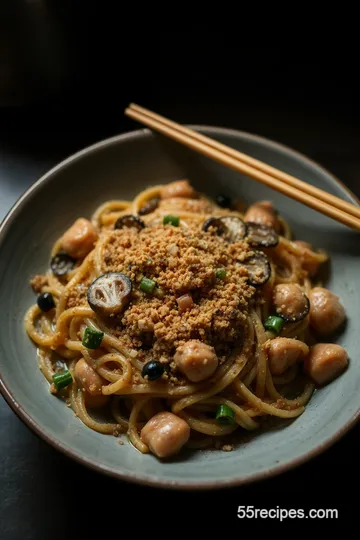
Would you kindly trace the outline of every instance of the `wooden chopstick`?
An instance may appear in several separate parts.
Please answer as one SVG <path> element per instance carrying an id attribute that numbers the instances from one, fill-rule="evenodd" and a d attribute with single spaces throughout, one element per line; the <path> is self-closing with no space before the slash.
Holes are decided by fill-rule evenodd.
<path id="1" fill-rule="evenodd" d="M 194 139 L 204 143 L 259 170 L 276 178 L 309 194 L 356 217 L 360 218 L 360 207 L 354 205 L 305 182 L 295 177 L 258 160 L 248 155 L 236 150 L 186 127 L 176 123 L 162 116 L 133 103 L 128 106 L 133 110 L 143 114 L 166 125 L 192 137 Z"/>
<path id="2" fill-rule="evenodd" d="M 161 121 L 162 117 L 151 112 L 143 113 L 141 107 L 130 105 L 125 111 L 126 115 L 135 120 L 146 125 L 151 128 L 218 162 L 252 178 L 310 207 L 319 212 L 360 232 L 360 219 L 348 213 L 348 210 L 344 210 L 310 194 L 302 188 L 296 187 L 293 183 L 290 185 L 276 175 L 280 173 L 296 180 L 309 187 L 309 185 L 274 168 L 259 162 L 258 166 L 265 167 L 275 171 L 273 176 L 267 172 L 251 166 L 238 158 L 238 152 L 209 138 L 169 120 Z M 313 188 L 320 192 L 322 197 L 326 196 L 335 197 L 337 205 L 341 202 L 356 208 L 355 206 L 311 186 Z M 254 159 L 239 152 L 240 156 L 245 156 L 248 161 Z M 220 149 L 218 145 L 226 150 Z"/>

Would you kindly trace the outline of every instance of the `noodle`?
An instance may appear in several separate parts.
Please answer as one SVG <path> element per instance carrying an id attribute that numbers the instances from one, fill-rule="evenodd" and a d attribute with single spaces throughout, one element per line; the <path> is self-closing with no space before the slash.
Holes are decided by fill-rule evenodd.
<path id="1" fill-rule="evenodd" d="M 311 265 L 320 265 L 327 260 L 327 254 L 307 249 L 293 241 L 291 228 L 282 217 L 277 216 L 281 232 L 277 246 L 257 249 L 264 252 L 269 262 L 270 276 L 262 286 L 248 285 L 246 274 L 233 260 L 238 256 L 240 265 L 252 251 L 245 242 L 228 244 L 213 233 L 205 233 L 202 228 L 205 221 L 212 217 L 232 216 L 243 221 L 244 215 L 238 211 L 221 208 L 205 197 L 162 197 L 162 186 L 154 186 L 138 194 L 133 201 L 111 200 L 98 207 L 89 220 L 98 238 L 85 256 L 79 257 L 66 274 L 56 275 L 51 271 L 38 278 L 37 293 L 50 293 L 56 307 L 45 313 L 36 304 L 30 307 L 24 320 L 27 333 L 37 346 L 39 368 L 50 385 L 50 391 L 66 399 L 80 420 L 91 429 L 106 434 L 126 433 L 133 446 L 144 454 L 152 450 L 142 438 L 140 429 L 160 411 L 169 411 L 186 422 L 191 429 L 191 437 L 185 444 L 190 448 L 208 448 L 238 430 L 251 431 L 260 428 L 262 417 L 270 416 L 291 419 L 302 414 L 315 389 L 314 384 L 306 378 L 298 363 L 291 365 L 282 373 L 273 373 L 266 348 L 275 335 L 264 327 L 264 323 L 273 312 L 273 292 L 278 284 L 298 284 L 307 296 L 314 285 L 309 270 Z M 126 267 L 132 280 L 132 301 L 120 315 L 108 318 L 101 316 L 91 304 L 87 296 L 90 285 L 98 278 L 110 272 L 125 272 Z M 216 352 L 218 365 L 214 373 L 202 380 L 188 380 L 174 360 L 174 354 L 190 337 L 212 347 Z M 295 338 L 310 345 L 312 339 L 308 314 L 297 322 L 285 322 L 279 337 Z M 205 257 L 213 257 L 225 267 L 228 282 L 214 284 L 207 264 L 199 253 Z M 138 290 L 143 278 L 151 274 L 160 251 L 156 284 L 153 295 L 147 295 Z M 119 229 L 114 225 L 128 216 L 140 217 L 145 228 L 139 231 L 127 228 Z M 90 371 L 94 381 L 101 381 L 100 391 L 76 374 L 78 360 Z M 144 366 L 155 359 L 163 374 L 157 381 L 144 376 Z M 59 391 L 54 384 L 54 375 L 68 369 L 73 382 Z M 180 301 L 184 295 L 191 304 L 194 315 L 179 317 Z M 233 422 L 221 423 L 216 416 L 222 406 L 233 412 Z M 302 381 L 302 389 L 295 399 L 285 398 L 288 386 Z M 89 334 L 101 337 L 101 344 L 91 349 L 83 340 Z M 63 237 L 59 237 L 51 251 L 52 258 L 63 251 Z M 186 253 L 189 276 L 177 273 Z M 175 227 L 164 228 L 164 216 L 176 216 Z M 143 244 L 148 250 L 143 257 L 135 236 L 148 238 Z M 112 420 L 98 421 L 99 415 L 103 409 Z M 126 257 L 132 249 L 135 257 L 130 263 Z M 171 324 L 176 330 L 171 341 L 169 331 Z M 176 290 L 171 288 L 167 277 L 172 279 Z"/>

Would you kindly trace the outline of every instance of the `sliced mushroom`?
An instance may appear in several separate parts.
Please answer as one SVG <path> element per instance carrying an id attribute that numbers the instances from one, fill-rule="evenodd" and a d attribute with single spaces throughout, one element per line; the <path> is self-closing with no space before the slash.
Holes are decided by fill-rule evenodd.
<path id="1" fill-rule="evenodd" d="M 250 285 L 257 287 L 265 284 L 269 279 L 271 275 L 271 268 L 270 263 L 266 255 L 262 252 L 255 252 L 255 254 L 244 261 L 245 262 L 239 263 L 246 268 L 248 273 L 248 281 Z"/>
<path id="2" fill-rule="evenodd" d="M 51 269 L 54 275 L 59 276 L 63 276 L 70 272 L 74 267 L 77 260 L 72 257 L 64 252 L 60 252 L 53 256 L 50 263 Z"/>
<path id="3" fill-rule="evenodd" d="M 203 229 L 206 233 L 210 228 L 214 228 L 219 236 L 223 236 L 226 240 L 232 243 L 239 241 L 245 238 L 247 229 L 246 225 L 241 219 L 236 216 L 223 216 L 219 218 L 212 217 L 205 221 L 203 225 Z"/>
<path id="4" fill-rule="evenodd" d="M 209 217 L 204 223 L 202 229 L 206 232 L 208 232 L 210 228 L 214 228 L 215 229 L 217 234 L 221 235 L 225 234 L 226 230 L 225 226 L 220 219 L 221 218 Z"/>
<path id="5" fill-rule="evenodd" d="M 129 301 L 132 288 L 132 283 L 130 278 L 122 273 L 115 272 L 111 272 L 102 275 L 91 284 L 88 289 L 87 299 L 92 310 L 104 316 L 113 316 L 119 314 L 125 308 Z"/>
<path id="6" fill-rule="evenodd" d="M 139 231 L 145 227 L 145 223 L 139 218 L 137 216 L 131 215 L 126 215 L 118 218 L 116 222 L 115 221 L 114 229 L 121 229 L 125 227 L 128 228 L 134 228 L 138 231 Z"/>
<path id="7" fill-rule="evenodd" d="M 160 198 L 159 197 L 155 197 L 145 202 L 145 204 L 138 210 L 139 215 L 145 215 L 155 211 L 158 206 L 160 202 Z"/>
<path id="8" fill-rule="evenodd" d="M 267 226 L 259 223 L 249 222 L 246 223 L 247 227 L 246 240 L 252 247 L 261 247 L 265 248 L 276 247 L 279 241 L 279 237 L 273 228 Z"/>

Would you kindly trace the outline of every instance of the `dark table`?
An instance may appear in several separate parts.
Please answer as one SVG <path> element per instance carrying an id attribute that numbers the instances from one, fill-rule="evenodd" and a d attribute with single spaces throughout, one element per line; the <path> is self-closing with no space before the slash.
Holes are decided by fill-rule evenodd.
<path id="1" fill-rule="evenodd" d="M 192 521 L 204 531 L 218 522 L 233 527 L 240 535 L 245 523 L 236 516 L 238 505 L 248 505 L 256 508 L 339 509 L 339 520 L 316 520 L 317 524 L 326 522 L 330 528 L 352 526 L 356 522 L 358 501 L 350 492 L 357 489 L 360 478 L 360 426 L 355 427 L 330 449 L 310 462 L 277 477 L 251 485 L 228 490 L 193 493 L 160 490 L 123 483 L 101 475 L 71 461 L 38 438 L 24 426 L 4 401 L 0 398 L 0 540 L 15 540 L 75 538 L 81 533 L 85 536 L 93 530 L 97 514 L 110 517 L 99 521 L 104 533 L 119 536 L 123 535 L 121 522 L 131 520 L 132 534 L 142 534 L 166 515 L 186 533 L 190 530 L 186 522 Z M 123 116 L 122 111 L 129 101 L 137 101 L 180 122 L 228 126 L 263 135 L 288 145 L 316 160 L 332 171 L 360 197 L 360 141 L 357 128 L 359 119 L 354 84 L 339 84 L 328 93 L 330 77 L 318 78 L 316 85 L 310 88 L 288 73 L 288 90 L 280 93 L 280 84 L 270 85 L 262 93 L 254 69 L 251 90 L 244 91 L 245 82 L 240 81 L 237 86 L 228 84 L 224 90 L 213 75 L 211 92 L 206 77 L 197 72 L 197 87 L 186 83 L 176 84 L 174 71 L 165 80 L 160 77 L 141 94 L 135 83 L 130 90 L 119 95 L 115 110 L 113 94 L 110 106 L 105 99 L 99 107 L 91 107 L 91 97 L 83 102 L 80 97 L 59 108 L 48 103 L 17 110 L 1 110 L 0 145 L 0 219 L 4 216 L 19 195 L 50 167 L 77 150 L 102 138 L 139 127 Z M 252 526 L 264 524 L 268 527 L 280 523 L 279 519 L 246 520 Z M 296 520 L 297 528 L 302 520 Z"/>

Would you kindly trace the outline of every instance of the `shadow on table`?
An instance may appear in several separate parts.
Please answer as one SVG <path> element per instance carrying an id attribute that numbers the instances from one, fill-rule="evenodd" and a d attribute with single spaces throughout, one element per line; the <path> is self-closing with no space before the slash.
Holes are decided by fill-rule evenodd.
<path id="1" fill-rule="evenodd" d="M 72 461 L 36 437 L 10 412 L 0 416 L 7 434 L 0 475 L 3 520 L 0 526 L 0 538 L 11 538 L 11 531 L 15 531 L 23 539 L 42 538 L 63 539 L 66 532 L 90 534 L 96 525 L 122 535 L 122 528 L 132 528 L 140 533 L 144 526 L 151 529 L 157 520 L 168 514 L 174 522 L 187 528 L 186 523 L 195 522 L 203 531 L 219 520 L 227 522 L 228 526 L 238 526 L 237 510 L 239 505 L 248 505 L 257 508 L 338 508 L 351 519 L 352 511 L 350 496 L 346 497 L 348 481 L 354 473 L 350 456 L 356 456 L 360 449 L 359 428 L 355 428 L 323 456 L 277 477 L 241 487 L 197 492 L 176 491 L 141 486 L 119 481 L 88 469 Z M 329 490 L 329 501 L 325 500 L 323 485 L 330 481 L 337 491 Z M 322 501 L 317 497 L 321 491 Z"/>

